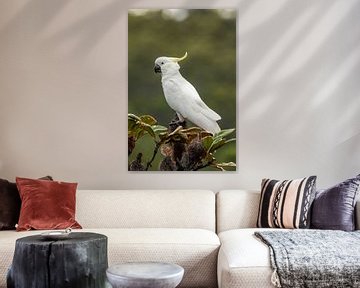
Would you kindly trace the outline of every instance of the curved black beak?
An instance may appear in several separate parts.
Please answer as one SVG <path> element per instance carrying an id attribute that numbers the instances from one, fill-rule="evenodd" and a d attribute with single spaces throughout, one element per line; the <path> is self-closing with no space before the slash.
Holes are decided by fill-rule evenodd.
<path id="1" fill-rule="evenodd" d="M 161 73 L 161 68 L 157 63 L 154 68 L 155 73 Z"/>

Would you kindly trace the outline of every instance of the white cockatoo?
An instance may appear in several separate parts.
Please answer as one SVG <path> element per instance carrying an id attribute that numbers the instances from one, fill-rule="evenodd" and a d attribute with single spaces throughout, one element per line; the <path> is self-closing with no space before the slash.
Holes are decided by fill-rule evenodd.
<path id="1" fill-rule="evenodd" d="M 164 95 L 169 106 L 176 112 L 178 117 L 181 122 L 187 119 L 203 129 L 213 134 L 220 132 L 220 127 L 216 121 L 220 120 L 221 118 L 216 112 L 211 109 L 203 102 L 194 86 L 181 75 L 179 71 L 180 67 L 178 63 L 179 62 L 187 57 L 187 51 L 184 56 L 180 58 L 170 57 L 158 57 L 155 61 L 155 65 L 154 69 L 155 73 L 161 73 L 162 78 L 161 79 Z"/>

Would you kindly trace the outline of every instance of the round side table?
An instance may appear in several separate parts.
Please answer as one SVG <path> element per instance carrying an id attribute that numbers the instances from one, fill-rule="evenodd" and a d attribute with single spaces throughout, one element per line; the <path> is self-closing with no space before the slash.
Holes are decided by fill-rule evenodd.
<path id="1" fill-rule="evenodd" d="M 119 264 L 109 267 L 106 272 L 108 280 L 114 288 L 174 288 L 178 286 L 183 278 L 184 270 L 181 266 L 169 263 L 153 262 L 136 262 L 130 263 Z"/>

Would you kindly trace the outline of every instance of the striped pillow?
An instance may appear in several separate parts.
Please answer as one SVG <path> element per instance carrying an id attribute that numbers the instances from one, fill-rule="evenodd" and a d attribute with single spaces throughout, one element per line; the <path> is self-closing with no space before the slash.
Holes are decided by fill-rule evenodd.
<path id="1" fill-rule="evenodd" d="M 261 186 L 261 195 L 257 223 L 257 227 L 270 228 L 308 228 L 310 223 L 309 214 L 311 204 L 314 198 L 316 187 L 316 176 L 311 176 L 302 179 L 288 180 L 281 181 L 268 179 L 263 179 Z"/>

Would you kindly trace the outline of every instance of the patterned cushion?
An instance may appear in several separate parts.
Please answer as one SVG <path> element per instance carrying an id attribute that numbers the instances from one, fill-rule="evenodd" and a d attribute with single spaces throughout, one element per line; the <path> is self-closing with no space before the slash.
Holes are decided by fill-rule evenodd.
<path id="1" fill-rule="evenodd" d="M 315 190 L 316 176 L 311 176 L 309 177 L 292 180 L 283 180 L 283 181 L 267 179 L 263 179 L 261 187 L 261 195 L 257 223 L 257 227 L 270 228 L 309 228 L 309 214 L 311 204 L 314 198 Z"/>

